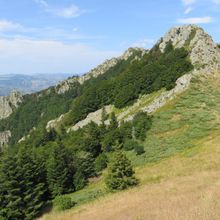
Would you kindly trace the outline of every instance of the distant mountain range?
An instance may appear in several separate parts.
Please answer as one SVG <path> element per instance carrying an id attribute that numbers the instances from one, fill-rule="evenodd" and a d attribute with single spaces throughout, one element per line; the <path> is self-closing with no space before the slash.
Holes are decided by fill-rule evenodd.
<path id="1" fill-rule="evenodd" d="M 60 73 L 62 74 L 35 74 L 31 75 L 17 74 L 0 75 L 0 96 L 6 96 L 10 94 L 13 90 L 17 90 L 24 94 L 31 93 L 45 89 L 50 86 L 57 84 L 60 81 L 72 76 L 72 74 L 66 74 Z"/>

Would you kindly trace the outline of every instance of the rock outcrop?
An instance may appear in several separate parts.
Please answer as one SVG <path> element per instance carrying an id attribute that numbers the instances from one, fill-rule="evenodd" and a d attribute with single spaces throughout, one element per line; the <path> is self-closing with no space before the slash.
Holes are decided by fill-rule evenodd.
<path id="1" fill-rule="evenodd" d="M 87 125 L 91 122 L 95 122 L 96 124 L 101 125 L 102 115 L 102 113 L 103 109 L 100 109 L 96 111 L 88 114 L 86 118 L 83 120 L 82 120 L 74 125 L 75 126 L 70 127 L 67 131 L 68 133 L 72 131 L 75 131 L 81 128 L 82 128 Z M 110 114 L 113 110 L 113 106 L 111 105 L 107 106 L 105 106 L 105 110 L 106 114 Z M 108 124 L 108 120 L 106 120 L 105 124 Z"/>
<path id="2" fill-rule="evenodd" d="M 134 59 L 138 59 L 145 55 L 148 51 L 142 48 L 129 48 L 123 55 L 117 58 L 113 58 L 106 61 L 102 64 L 93 69 L 87 73 L 79 77 L 75 76 L 59 83 L 55 88 L 55 89 L 58 94 L 62 94 L 68 91 L 74 83 L 78 82 L 78 83 L 82 84 L 86 81 L 93 77 L 95 77 L 95 78 L 105 73 L 111 68 L 118 64 L 120 61 L 127 60 L 136 53 L 139 52 L 140 55 L 135 56 Z"/>
<path id="3" fill-rule="evenodd" d="M 9 140 L 11 136 L 11 132 L 9 131 L 3 131 L 5 132 L 0 132 L 0 149 L 5 149 L 3 148 L 7 147 Z"/>
<path id="4" fill-rule="evenodd" d="M 49 131 L 49 130 L 58 126 L 61 121 L 62 123 L 63 117 L 64 119 L 64 114 L 62 114 L 59 118 L 52 120 L 47 123 L 46 130 Z"/>
<path id="5" fill-rule="evenodd" d="M 8 117 L 12 114 L 13 110 L 17 108 L 22 102 L 23 101 L 23 97 L 22 97 L 21 93 L 14 91 L 7 97 L 3 97 L 5 96 L 0 97 L 0 119 L 3 119 Z"/>
<path id="6" fill-rule="evenodd" d="M 163 37 L 161 42 L 159 43 L 159 47 L 163 53 L 167 44 L 171 41 L 174 47 L 177 48 L 185 47 L 190 53 L 190 59 L 196 70 L 199 70 L 205 73 L 215 73 L 216 69 L 220 70 L 220 50 L 218 46 L 206 32 L 201 28 L 195 25 L 188 25 L 184 26 L 181 26 L 173 28 Z"/>

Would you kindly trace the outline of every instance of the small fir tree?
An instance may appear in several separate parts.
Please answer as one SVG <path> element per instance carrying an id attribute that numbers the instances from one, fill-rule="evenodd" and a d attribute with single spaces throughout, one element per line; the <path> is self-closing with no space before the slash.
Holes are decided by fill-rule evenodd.
<path id="1" fill-rule="evenodd" d="M 110 165 L 108 169 L 108 173 L 106 179 L 106 183 L 107 187 L 111 190 L 122 190 L 135 185 L 139 182 L 137 180 L 134 176 L 134 172 L 130 162 L 125 155 L 119 151 L 117 152 L 116 152 Z"/>

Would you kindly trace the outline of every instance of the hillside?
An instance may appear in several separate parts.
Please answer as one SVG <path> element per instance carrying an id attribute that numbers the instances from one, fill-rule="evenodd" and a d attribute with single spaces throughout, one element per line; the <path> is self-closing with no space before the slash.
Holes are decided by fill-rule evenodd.
<path id="1" fill-rule="evenodd" d="M 218 181 L 218 149 L 214 144 L 218 143 L 220 104 L 220 48 L 203 29 L 194 25 L 173 27 L 149 50 L 138 48 L 129 48 L 122 56 L 108 60 L 94 69 L 80 77 L 73 77 L 40 92 L 22 96 L 17 105 L 11 106 L 11 111 L 0 120 L 0 147 L 2 151 L 0 155 L 0 203 L 1 207 L 0 216 L 4 219 L 33 219 L 44 213 L 46 208 L 52 207 L 52 211 L 42 219 L 150 219 L 154 217 L 160 219 L 218 219 L 217 187 Z M 212 182 L 213 197 L 208 197 L 211 180 Z M 118 192 L 131 186 L 135 187 L 127 191 Z M 60 209 L 71 209 L 67 213 L 62 213 Z M 192 202 L 196 204 L 192 209 L 188 209 Z M 170 203 L 163 198 L 170 197 Z M 197 191 L 200 187 L 202 195 Z"/>
<path id="2" fill-rule="evenodd" d="M 219 74 L 206 77 L 200 77 L 200 80 L 194 79 L 188 91 L 180 95 L 173 101 L 168 102 L 163 108 L 156 112 L 153 121 L 153 125 L 147 139 L 144 143 L 145 149 L 145 153 L 138 157 L 129 152 L 128 155 L 136 167 L 136 175 L 141 181 L 139 186 L 133 189 L 127 191 L 114 194 L 107 193 L 102 179 L 94 183 L 81 191 L 71 194 L 72 199 L 80 204 L 72 210 L 60 213 L 55 210 L 51 213 L 46 215 L 42 219 L 46 220 L 55 219 L 66 220 L 73 219 L 82 220 L 86 219 L 95 220 L 115 219 L 119 220 L 126 219 L 164 219 L 170 220 L 174 219 L 191 220 L 199 219 L 206 220 L 216 220 L 220 218 L 219 205 L 219 178 L 220 156 L 219 145 L 220 123 L 219 119 L 220 109 L 220 99 L 219 92 L 220 78 Z"/>

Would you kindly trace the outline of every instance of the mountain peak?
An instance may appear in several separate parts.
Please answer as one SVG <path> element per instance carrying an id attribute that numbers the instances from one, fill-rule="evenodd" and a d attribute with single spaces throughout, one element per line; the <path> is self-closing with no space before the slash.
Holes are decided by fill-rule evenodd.
<path id="1" fill-rule="evenodd" d="M 186 25 L 182 26 L 178 26 L 170 29 L 165 35 L 159 43 L 159 47 L 162 52 L 164 51 L 167 44 L 171 41 L 175 48 L 179 48 L 184 47 L 190 52 L 190 58 L 192 63 L 195 67 L 196 70 L 203 70 L 206 72 L 211 73 L 217 70 L 220 70 L 220 50 L 217 44 L 213 41 L 212 37 L 205 32 L 201 27 L 194 25 Z"/>

